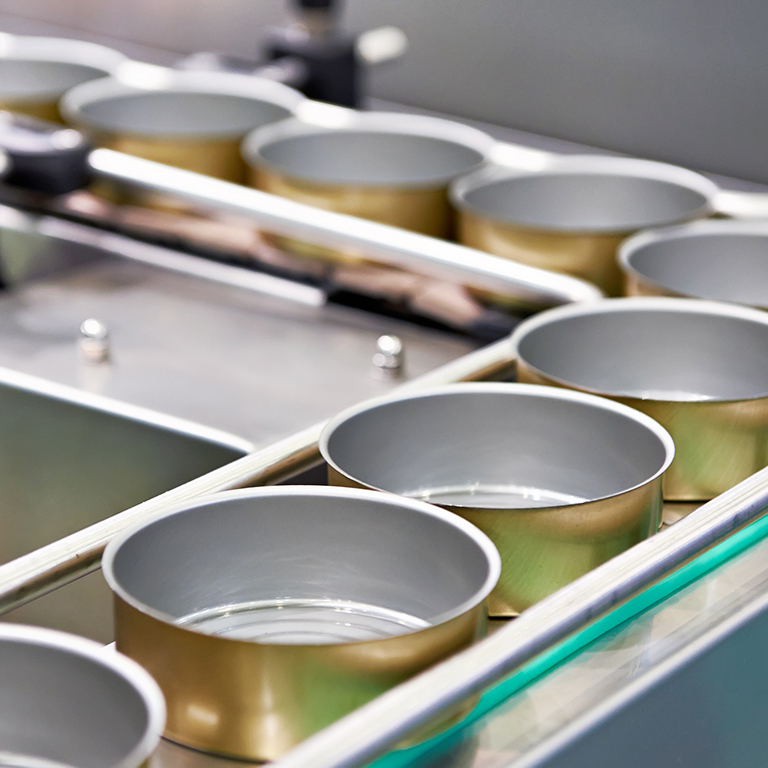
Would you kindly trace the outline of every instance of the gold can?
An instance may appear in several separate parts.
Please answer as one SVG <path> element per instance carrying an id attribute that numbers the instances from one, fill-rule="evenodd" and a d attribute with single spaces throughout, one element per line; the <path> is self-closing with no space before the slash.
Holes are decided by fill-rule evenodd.
<path id="1" fill-rule="evenodd" d="M 320 437 L 320 449 L 328 465 L 331 485 L 363 487 L 429 501 L 462 516 L 487 534 L 501 552 L 502 575 L 488 602 L 490 616 L 513 616 L 602 563 L 656 532 L 660 523 L 662 477 L 675 454 L 672 440 L 664 429 L 646 416 L 629 408 L 591 395 L 526 384 L 479 383 L 451 385 L 413 394 L 372 401 L 345 411 L 330 421 Z"/>
<path id="2" fill-rule="evenodd" d="M 167 700 L 167 738 L 199 749 L 260 761 L 275 760 L 302 740 L 404 680 L 471 644 L 486 632 L 486 599 L 499 577 L 499 553 L 485 535 L 461 518 L 425 503 L 362 490 L 287 486 L 223 492 L 176 509 L 121 535 L 107 546 L 102 569 L 115 594 L 116 648 L 144 666 L 157 681 Z"/>
<path id="3" fill-rule="evenodd" d="M 244 136 L 256 127 L 288 117 L 305 97 L 282 84 L 240 74 L 180 71 L 134 62 L 121 68 L 116 76 L 75 88 L 67 93 L 61 103 L 61 110 L 67 122 L 89 134 L 97 145 L 232 182 L 243 183 L 246 179 L 246 168 L 240 154 L 240 144 Z"/>
<path id="4" fill-rule="evenodd" d="M 66 91 L 83 83 L 113 74 L 128 59 L 120 53 L 104 46 L 75 40 L 44 37 L 32 37 L 0 34 L 0 110 L 6 110 L 56 122 L 63 122 L 57 104 Z"/>
<path id="5" fill-rule="evenodd" d="M 664 498 L 668 501 L 704 501 L 714 497 L 768 465 L 768 315 L 761 311 L 723 303 L 677 298 L 627 298 L 600 301 L 547 310 L 521 323 L 511 336 L 520 381 L 574 389 L 608 397 L 647 414 L 667 429 L 676 443 L 676 456 L 664 478 Z"/>
<path id="6" fill-rule="evenodd" d="M 258 189 L 327 210 L 359 217 L 440 238 L 453 238 L 455 229 L 452 211 L 447 198 L 447 186 L 456 177 L 478 167 L 486 160 L 494 141 L 481 131 L 443 119 L 396 113 L 339 110 L 328 113 L 333 117 L 325 122 L 310 122 L 312 115 L 285 121 L 256 131 L 244 142 L 243 153 L 250 167 L 250 182 Z M 366 260 L 366 253 L 336 251 L 272 235 L 267 235 L 277 246 L 304 256 L 339 262 L 356 263 Z"/>
<path id="7" fill-rule="evenodd" d="M 625 293 L 629 296 L 677 296 L 724 301 L 768 310 L 768 223 L 764 221 L 737 221 L 714 219 L 641 232 L 625 241 L 619 249 L 619 264 L 625 276 Z"/>
<path id="8" fill-rule="evenodd" d="M 707 216 L 714 212 L 713 199 L 719 188 L 704 176 L 680 167 L 646 160 L 600 156 L 573 156 L 554 159 L 539 171 L 518 171 L 498 166 L 489 167 L 456 181 L 451 188 L 451 201 L 459 213 L 459 239 L 465 245 L 532 266 L 572 275 L 593 282 L 608 295 L 615 296 L 622 293 L 622 274 L 616 262 L 616 251 L 622 240 L 640 229 L 682 222 Z"/>

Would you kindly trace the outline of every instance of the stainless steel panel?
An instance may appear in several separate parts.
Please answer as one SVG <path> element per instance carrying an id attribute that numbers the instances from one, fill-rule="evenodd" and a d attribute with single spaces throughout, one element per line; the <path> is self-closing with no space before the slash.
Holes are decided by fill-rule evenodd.
<path id="1" fill-rule="evenodd" d="M 324 297 L 319 290 L 238 268 L 210 262 L 47 217 L 31 216 L 0 208 L 0 257 L 5 278 L 12 290 L 0 295 L 0 361 L 1 365 L 238 434 L 262 446 L 304 428 L 352 404 L 388 392 L 399 381 L 373 378 L 371 372 L 377 337 L 385 333 L 396 333 L 406 346 L 406 379 L 414 378 L 470 351 L 476 345 L 469 339 L 337 305 L 323 305 Z M 111 334 L 112 364 L 97 366 L 80 363 L 76 343 L 79 325 L 89 316 L 103 320 Z"/>
<path id="2" fill-rule="evenodd" d="M 139 409 L 0 369 L 0 512 L 0 562 L 8 562 L 243 456 L 252 448 L 247 441 Z M 40 601 L 7 614 L 6 619 L 50 626 L 108 641 L 112 634 L 109 597 L 98 579 L 86 578 L 49 600 Z"/>

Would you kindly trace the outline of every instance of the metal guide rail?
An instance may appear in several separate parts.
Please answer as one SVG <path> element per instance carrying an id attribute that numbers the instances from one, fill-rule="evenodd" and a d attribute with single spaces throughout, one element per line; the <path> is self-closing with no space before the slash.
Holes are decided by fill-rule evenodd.
<path id="1" fill-rule="evenodd" d="M 279 235 L 300 239 L 318 246 L 356 250 L 368 259 L 391 268 L 410 270 L 431 278 L 498 295 L 529 309 L 540 308 L 576 301 L 598 298 L 602 293 L 586 281 L 514 262 L 454 243 L 371 221 L 316 208 L 242 186 L 106 149 L 96 149 L 86 153 L 87 145 L 77 149 L 87 167 L 86 177 L 184 202 L 208 213 L 239 217 Z M 21 190 L 17 186 L 4 185 L 1 198 L 6 202 L 97 221 L 95 200 L 85 209 L 67 205 L 66 195 L 63 202 L 54 196 Z M 16 132 L 27 129 L 0 122 L 0 139 L 7 140 L 13 168 L 14 156 L 11 150 Z M 30 161 L 26 153 L 17 157 L 17 163 Z M 46 162 L 47 156 L 41 154 L 40 163 Z"/>
<path id="2" fill-rule="evenodd" d="M 277 234 L 301 238 L 315 244 L 333 248 L 355 248 L 390 266 L 418 271 L 440 279 L 462 283 L 481 289 L 517 297 L 522 303 L 534 307 L 598 298 L 600 294 L 593 286 L 575 278 L 515 263 L 466 247 L 370 221 L 318 209 L 264 193 L 144 160 L 130 157 L 108 150 L 93 150 L 89 164 L 98 177 L 162 193 L 228 213 L 246 216 Z"/>

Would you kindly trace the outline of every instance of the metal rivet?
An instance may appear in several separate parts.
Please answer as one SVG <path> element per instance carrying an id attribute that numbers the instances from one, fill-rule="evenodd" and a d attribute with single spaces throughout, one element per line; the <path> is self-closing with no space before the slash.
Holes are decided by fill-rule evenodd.
<path id="1" fill-rule="evenodd" d="M 381 378 L 400 378 L 404 376 L 405 357 L 403 341 L 397 336 L 388 334 L 378 337 L 376 345 L 376 351 L 373 356 L 374 376 Z"/>
<path id="2" fill-rule="evenodd" d="M 78 344 L 79 355 L 82 362 L 95 364 L 108 362 L 110 358 L 110 341 L 109 332 L 105 324 L 96 318 L 88 318 L 80 325 Z"/>

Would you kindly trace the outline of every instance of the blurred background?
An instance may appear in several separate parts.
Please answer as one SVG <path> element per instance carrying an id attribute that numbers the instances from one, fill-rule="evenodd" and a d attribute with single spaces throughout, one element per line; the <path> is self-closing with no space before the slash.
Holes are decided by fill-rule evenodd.
<path id="1" fill-rule="evenodd" d="M 371 72 L 367 91 L 375 97 L 645 157 L 670 161 L 703 170 L 768 183 L 768 153 L 765 146 L 768 123 L 768 46 L 764 43 L 768 21 L 768 3 L 752 0 L 727 3 L 711 0 L 346 0 L 341 9 L 343 25 L 352 33 L 383 25 L 396 25 L 405 31 L 411 44 L 404 59 Z M 173 63 L 179 56 L 201 50 L 254 57 L 267 27 L 285 23 L 289 11 L 284 0 L 0 0 L 0 30 L 21 33 L 52 33 L 106 42 L 130 55 L 161 63 Z"/>

